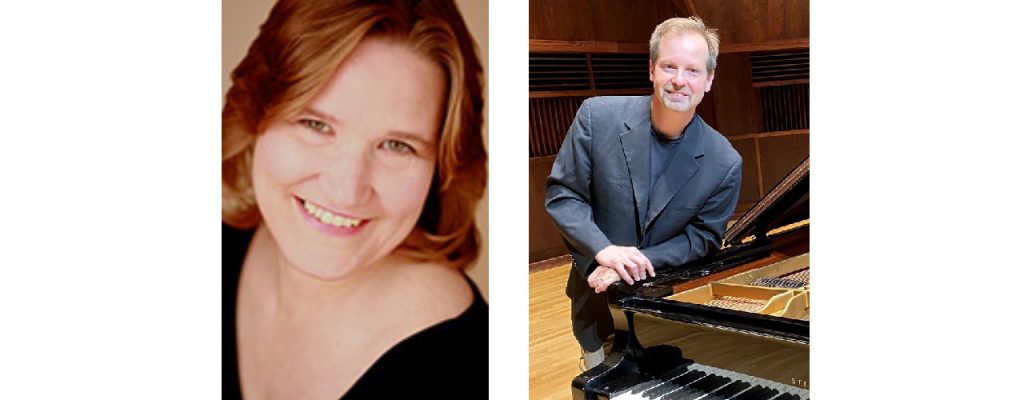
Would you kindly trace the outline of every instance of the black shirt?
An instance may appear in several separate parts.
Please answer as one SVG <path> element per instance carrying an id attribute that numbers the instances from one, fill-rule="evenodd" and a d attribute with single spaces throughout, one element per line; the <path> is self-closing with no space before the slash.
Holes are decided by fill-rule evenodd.
<path id="1" fill-rule="evenodd" d="M 457 317 L 433 325 L 403 340 L 387 351 L 361 376 L 347 393 L 338 395 L 343 399 L 428 397 L 436 395 L 452 398 L 487 398 L 488 376 L 488 307 L 474 284 L 467 279 L 473 291 L 474 299 L 471 305 Z M 223 397 L 227 399 L 241 398 L 236 346 L 235 317 L 237 290 L 243 260 L 253 235 L 253 230 L 240 231 L 222 224 L 223 312 Z"/>

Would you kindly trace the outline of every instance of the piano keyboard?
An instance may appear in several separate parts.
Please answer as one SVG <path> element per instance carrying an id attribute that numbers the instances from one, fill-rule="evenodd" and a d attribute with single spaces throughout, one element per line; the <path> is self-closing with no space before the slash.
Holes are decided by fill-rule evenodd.
<path id="1" fill-rule="evenodd" d="M 637 399 L 642 400 L 658 399 L 671 400 L 723 400 L 727 399 L 744 400 L 809 400 L 809 390 L 705 365 L 693 363 L 673 370 L 657 378 L 612 393 L 610 399 L 621 400 Z"/>

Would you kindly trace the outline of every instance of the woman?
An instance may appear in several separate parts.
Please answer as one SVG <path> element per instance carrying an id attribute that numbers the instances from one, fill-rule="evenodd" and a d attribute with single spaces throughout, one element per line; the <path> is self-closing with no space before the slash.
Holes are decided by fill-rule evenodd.
<path id="1" fill-rule="evenodd" d="M 245 58 L 234 71 L 223 114 L 223 198 L 225 289 L 225 396 L 253 398 L 391 398 L 444 392 L 459 397 L 486 397 L 487 307 L 474 285 L 461 272 L 477 258 L 479 238 L 472 215 L 486 183 L 485 156 L 481 134 L 481 67 L 463 20 L 450 0 L 336 1 L 279 0 Z"/>

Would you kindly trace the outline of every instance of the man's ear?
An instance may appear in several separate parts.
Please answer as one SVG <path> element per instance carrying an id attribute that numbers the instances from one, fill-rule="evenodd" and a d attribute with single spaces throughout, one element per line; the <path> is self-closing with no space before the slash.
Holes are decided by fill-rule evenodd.
<path id="1" fill-rule="evenodd" d="M 705 92 L 709 92 L 711 89 L 714 77 L 714 71 L 709 71 L 708 76 L 707 83 L 705 88 Z"/>
<path id="2" fill-rule="evenodd" d="M 654 77 L 653 75 L 654 71 L 654 67 L 653 60 L 649 60 L 649 81 L 653 83 L 654 81 Z"/>

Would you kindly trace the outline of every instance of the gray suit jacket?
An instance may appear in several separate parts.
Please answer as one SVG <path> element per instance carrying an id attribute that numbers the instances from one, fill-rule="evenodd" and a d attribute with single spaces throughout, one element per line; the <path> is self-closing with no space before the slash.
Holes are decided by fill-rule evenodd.
<path id="1" fill-rule="evenodd" d="M 703 256 L 719 248 L 727 221 L 734 211 L 738 200 L 742 166 L 741 158 L 728 141 L 696 115 L 685 130 L 683 138 L 668 168 L 657 182 L 650 182 L 651 96 L 636 97 L 599 97 L 586 100 L 581 106 L 556 158 L 547 182 L 546 209 L 568 244 L 579 279 L 584 280 L 596 265 L 594 256 L 607 245 L 639 246 L 648 238 L 649 247 L 640 248 L 656 269 L 681 264 Z"/>

